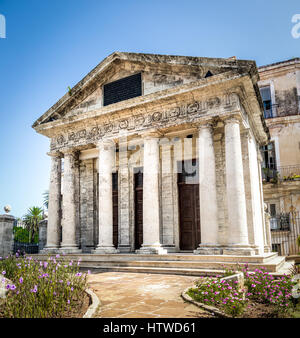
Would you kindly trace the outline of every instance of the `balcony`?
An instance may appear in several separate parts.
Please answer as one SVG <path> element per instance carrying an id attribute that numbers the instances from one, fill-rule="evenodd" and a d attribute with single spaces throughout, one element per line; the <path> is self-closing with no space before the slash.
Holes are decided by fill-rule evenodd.
<path id="1" fill-rule="evenodd" d="M 271 168 L 262 168 L 262 176 L 263 182 L 278 183 L 280 180 L 280 182 L 287 181 L 300 181 L 300 163 L 299 165 L 281 166 L 280 165 L 277 169 Z"/>
<path id="2" fill-rule="evenodd" d="M 278 167 L 279 176 L 281 181 L 289 181 L 300 180 L 300 165 L 291 165 L 287 166 L 282 166 Z"/>

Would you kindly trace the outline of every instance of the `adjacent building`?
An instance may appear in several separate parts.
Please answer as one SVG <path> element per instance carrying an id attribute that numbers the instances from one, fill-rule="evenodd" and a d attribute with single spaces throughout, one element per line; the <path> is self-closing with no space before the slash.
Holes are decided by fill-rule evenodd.
<path id="1" fill-rule="evenodd" d="M 300 224 L 299 220 L 300 202 L 300 58 L 293 59 L 264 66 L 259 68 L 259 72 L 260 78 L 259 85 L 264 107 L 264 114 L 266 122 L 270 132 L 270 142 L 261 148 L 263 160 L 263 186 L 264 198 L 271 216 L 270 220 L 272 237 L 272 245 L 273 249 L 283 255 L 297 254 L 300 250 L 297 244 L 297 239 L 300 234 Z"/>

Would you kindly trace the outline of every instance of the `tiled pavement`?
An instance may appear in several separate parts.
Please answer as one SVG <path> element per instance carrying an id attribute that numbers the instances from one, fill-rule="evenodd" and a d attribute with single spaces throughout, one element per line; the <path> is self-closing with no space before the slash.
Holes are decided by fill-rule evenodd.
<path id="1" fill-rule="evenodd" d="M 174 275 L 138 273 L 108 272 L 102 273 L 93 273 L 88 276 L 88 281 L 89 285 L 97 295 L 101 302 L 101 308 L 95 316 L 105 318 L 203 318 L 214 317 L 209 313 L 189 303 L 184 302 L 180 295 L 185 288 L 192 285 L 194 281 L 199 278 L 195 277 Z"/>

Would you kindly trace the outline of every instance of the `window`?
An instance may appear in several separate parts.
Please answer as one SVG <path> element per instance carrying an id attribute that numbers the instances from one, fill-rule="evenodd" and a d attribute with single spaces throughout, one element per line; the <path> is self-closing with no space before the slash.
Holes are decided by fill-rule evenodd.
<path id="1" fill-rule="evenodd" d="M 270 204 L 270 215 L 272 216 L 276 216 L 276 204 Z"/>
<path id="2" fill-rule="evenodd" d="M 276 163 L 276 159 L 275 146 L 274 142 L 271 142 L 267 145 L 262 147 L 263 166 L 265 168 L 276 170 L 277 168 Z"/>
<path id="3" fill-rule="evenodd" d="M 271 118 L 273 117 L 272 110 L 272 104 L 270 87 L 268 86 L 260 89 L 260 91 L 264 107 L 264 117 L 267 118 Z"/>
<path id="4" fill-rule="evenodd" d="M 272 180 L 277 180 L 278 176 L 277 170 L 276 159 L 275 147 L 274 142 L 270 142 L 268 145 L 264 146 L 261 147 L 261 154 L 263 159 L 262 168 L 262 174 L 263 180 L 265 180 L 268 182 L 272 182 Z"/>
<path id="5" fill-rule="evenodd" d="M 113 82 L 103 85 L 103 94 L 104 98 L 103 102 L 104 106 L 109 105 L 115 103 L 142 95 L 142 88 L 141 73 L 133 75 Z"/>

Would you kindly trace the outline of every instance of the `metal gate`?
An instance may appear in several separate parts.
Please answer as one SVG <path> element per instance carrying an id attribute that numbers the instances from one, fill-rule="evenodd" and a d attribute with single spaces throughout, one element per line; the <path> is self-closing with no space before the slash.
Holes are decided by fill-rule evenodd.
<path id="1" fill-rule="evenodd" d="M 272 251 L 278 252 L 279 255 L 283 256 L 296 255 L 300 253 L 299 241 L 300 231 L 300 216 L 298 212 L 293 212 L 291 213 L 279 214 L 270 218 L 270 222 L 272 245 Z"/>

